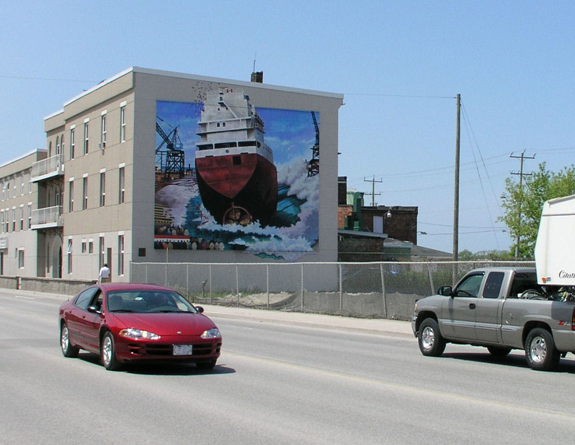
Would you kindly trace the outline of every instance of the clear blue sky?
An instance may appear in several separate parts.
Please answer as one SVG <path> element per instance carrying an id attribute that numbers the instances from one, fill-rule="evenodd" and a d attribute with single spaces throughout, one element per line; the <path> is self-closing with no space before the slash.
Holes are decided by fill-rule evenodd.
<path id="1" fill-rule="evenodd" d="M 452 250 L 453 182 L 457 93 L 462 96 L 460 250 L 507 250 L 512 242 L 496 218 L 501 215 L 500 200 L 506 178 L 519 170 L 519 160 L 509 156 L 523 153 L 536 158 L 525 162 L 525 172 L 535 171 L 542 161 L 554 172 L 574 163 L 575 60 L 572 47 L 575 40 L 575 1 L 491 0 L 422 1 L 400 0 L 378 1 L 190 1 L 34 1 L 2 2 L 0 89 L 0 164 L 44 145 L 43 117 L 61 109 L 64 102 L 96 84 L 132 66 L 248 81 L 256 58 L 256 70 L 264 72 L 264 83 L 345 94 L 345 103 L 339 113 L 339 174 L 348 177 L 349 187 L 369 194 L 375 177 L 375 202 L 382 205 L 419 207 L 419 230 L 428 233 L 419 237 L 419 244 L 447 251 Z M 367 205 L 373 197 L 365 195 Z"/>

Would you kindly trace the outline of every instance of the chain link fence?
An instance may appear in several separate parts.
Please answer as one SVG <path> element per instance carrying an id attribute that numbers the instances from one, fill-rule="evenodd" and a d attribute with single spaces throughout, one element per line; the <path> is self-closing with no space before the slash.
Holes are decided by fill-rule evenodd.
<path id="1" fill-rule="evenodd" d="M 358 263 L 156 263 L 131 263 L 131 281 L 165 285 L 176 290 L 196 304 L 212 304 L 289 311 L 317 313 L 365 318 L 380 318 L 410 320 L 416 300 L 435 293 L 439 286 L 452 285 L 470 270 L 481 267 L 508 266 L 521 266 L 534 267 L 534 262 L 513 262 L 476 261 L 472 262 L 380 262 Z"/>

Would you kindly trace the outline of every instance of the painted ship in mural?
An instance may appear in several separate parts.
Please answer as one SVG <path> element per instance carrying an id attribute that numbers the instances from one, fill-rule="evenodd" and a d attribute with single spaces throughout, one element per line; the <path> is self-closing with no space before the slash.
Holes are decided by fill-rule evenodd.
<path id="1" fill-rule="evenodd" d="M 202 139 L 197 144 L 195 156 L 195 165 L 199 192 L 204 206 L 219 224 L 237 224 L 244 225 L 258 221 L 263 228 L 268 225 L 276 213 L 278 198 L 277 170 L 273 161 L 273 152 L 264 140 L 264 124 L 244 92 L 226 88 L 212 91 L 207 94 L 200 120 L 197 134 Z"/>

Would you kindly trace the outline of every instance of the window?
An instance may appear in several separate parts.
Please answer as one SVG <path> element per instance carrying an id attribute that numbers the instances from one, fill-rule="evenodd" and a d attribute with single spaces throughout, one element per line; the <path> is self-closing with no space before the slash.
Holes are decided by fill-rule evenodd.
<path id="1" fill-rule="evenodd" d="M 91 239 L 88 243 L 88 253 L 92 254 L 94 249 L 93 248 L 93 242 Z"/>
<path id="2" fill-rule="evenodd" d="M 89 124 L 90 123 L 86 122 L 84 124 L 84 154 L 87 154 L 89 150 Z"/>
<path id="3" fill-rule="evenodd" d="M 32 205 L 30 202 L 28 205 L 28 215 L 27 213 L 28 220 L 28 224 L 27 228 L 30 229 L 32 224 Z"/>
<path id="4" fill-rule="evenodd" d="M 67 262 L 68 274 L 71 274 L 73 269 L 72 270 L 73 265 L 72 261 L 73 245 L 73 241 L 72 239 L 68 239 L 67 256 Z"/>
<path id="5" fill-rule="evenodd" d="M 119 171 L 119 196 L 118 200 L 120 204 L 125 202 L 125 168 L 120 166 Z"/>
<path id="6" fill-rule="evenodd" d="M 101 172 L 100 175 L 100 206 L 105 206 L 105 200 L 106 196 L 105 191 L 105 172 Z"/>
<path id="7" fill-rule="evenodd" d="M 455 295 L 458 297 L 472 297 L 476 298 L 478 296 L 481 284 L 482 284 L 484 273 L 483 272 L 467 276 L 465 280 L 458 285 Z"/>
<path id="8" fill-rule="evenodd" d="M 3 209 L 0 213 L 0 229 L 3 233 L 5 230 L 5 215 Z"/>
<path id="9" fill-rule="evenodd" d="M 68 212 L 73 212 L 74 208 L 74 183 L 73 179 L 69 179 L 68 194 Z"/>
<path id="10" fill-rule="evenodd" d="M 26 180 L 25 182 L 25 177 L 23 174 L 21 177 L 20 192 L 21 196 L 24 196 L 25 192 L 25 186 Z"/>
<path id="11" fill-rule="evenodd" d="M 126 138 L 126 118 L 125 111 L 126 113 L 126 108 L 125 106 L 121 106 L 120 111 L 120 140 L 121 142 L 125 142 Z"/>
<path id="12" fill-rule="evenodd" d="M 61 154 L 60 153 L 60 140 L 59 136 L 57 136 L 56 141 L 56 148 L 55 155 Z"/>
<path id="13" fill-rule="evenodd" d="M 483 298 L 492 298 L 494 299 L 499 297 L 499 295 L 504 277 L 505 276 L 504 272 L 491 272 L 488 276 L 486 282 L 483 292 Z"/>
<path id="14" fill-rule="evenodd" d="M 18 252 L 18 268 L 23 269 L 25 264 L 24 262 L 25 252 L 23 249 L 19 249 Z"/>
<path id="15" fill-rule="evenodd" d="M 75 155 L 75 127 L 72 127 L 70 131 L 70 159 L 74 159 Z"/>
<path id="16" fill-rule="evenodd" d="M 86 240 L 82 240 L 81 247 L 81 253 L 86 253 L 87 249 L 87 245 Z"/>
<path id="17" fill-rule="evenodd" d="M 104 112 L 101 117 L 101 143 L 100 148 L 104 149 L 106 146 L 106 115 Z"/>
<path id="18" fill-rule="evenodd" d="M 61 149 L 59 153 L 63 155 L 64 153 L 64 149 L 65 145 L 64 140 L 64 135 L 62 135 L 61 138 Z"/>
<path id="19" fill-rule="evenodd" d="M 118 275 L 124 275 L 124 252 L 125 242 L 124 235 L 119 235 L 118 238 Z"/>
<path id="20" fill-rule="evenodd" d="M 25 206 L 21 205 L 20 210 L 20 230 L 24 230 L 24 207 Z"/>
<path id="21" fill-rule="evenodd" d="M 104 237 L 100 237 L 99 240 L 99 268 L 101 268 L 105 263 L 105 241 Z"/>
<path id="22" fill-rule="evenodd" d="M 12 210 L 12 230 L 13 232 L 16 231 L 16 210 L 15 206 Z"/>
<path id="23" fill-rule="evenodd" d="M 82 200 L 82 209 L 85 210 L 88 208 L 88 177 L 83 177 L 83 186 L 82 195 L 83 199 Z"/>

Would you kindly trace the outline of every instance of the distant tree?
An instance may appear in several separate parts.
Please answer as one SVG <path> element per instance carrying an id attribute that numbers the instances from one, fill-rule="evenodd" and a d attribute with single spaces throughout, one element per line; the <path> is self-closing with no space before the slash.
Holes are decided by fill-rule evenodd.
<path id="1" fill-rule="evenodd" d="M 480 251 L 474 253 L 468 250 L 464 250 L 459 252 L 458 259 L 461 261 L 474 261 L 483 260 L 500 261 L 504 261 L 512 259 L 509 251 L 491 250 L 493 251 Z"/>
<path id="2" fill-rule="evenodd" d="M 517 245 L 517 238 L 519 234 L 519 258 L 533 258 L 535 244 L 544 202 L 550 199 L 575 194 L 575 166 L 566 167 L 557 173 L 551 172 L 546 169 L 546 163 L 541 163 L 537 172 L 524 177 L 522 189 L 517 180 L 508 177 L 505 182 L 505 193 L 502 198 L 502 204 L 504 215 L 496 221 L 506 223 L 514 242 L 510 249 L 513 255 Z"/>

